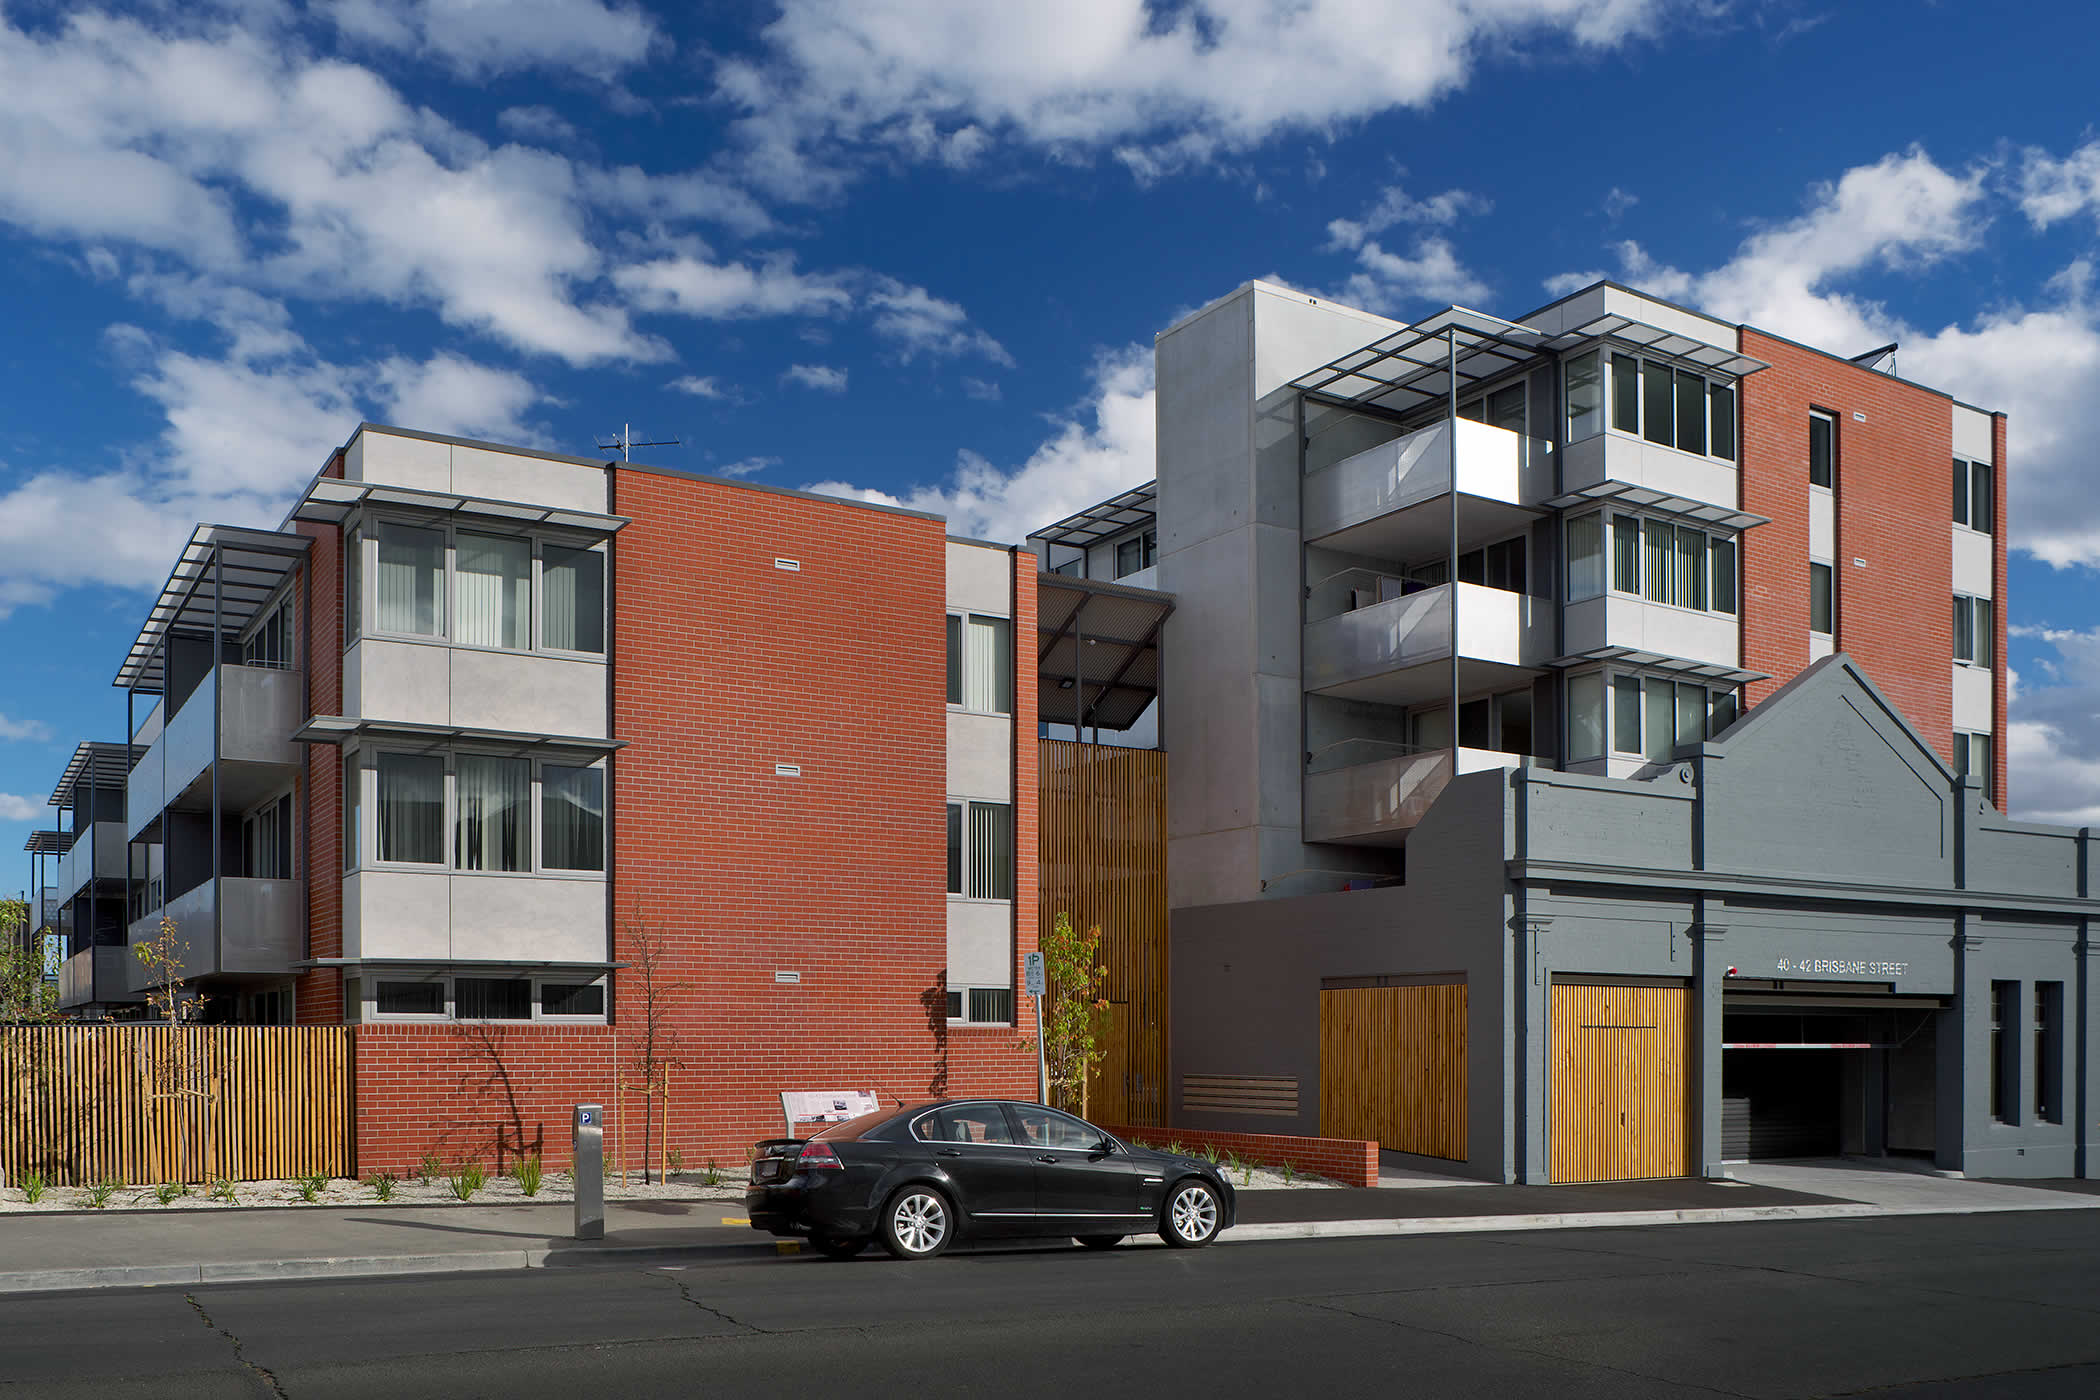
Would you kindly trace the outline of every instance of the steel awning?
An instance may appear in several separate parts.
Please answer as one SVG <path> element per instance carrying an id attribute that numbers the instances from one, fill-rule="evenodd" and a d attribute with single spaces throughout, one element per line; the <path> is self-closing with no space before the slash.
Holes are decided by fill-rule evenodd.
<path id="1" fill-rule="evenodd" d="M 1458 390 L 1499 377 L 1542 356 L 1550 339 L 1538 330 L 1470 309 L 1454 306 L 1289 381 L 1299 391 L 1384 407 L 1402 412 L 1448 402 L 1452 389 L 1451 370 L 1455 343 Z"/>
<path id="2" fill-rule="evenodd" d="M 1171 594 L 1108 582 L 1044 573 L 1038 575 L 1038 718 L 1044 722 L 1123 731 L 1131 728 L 1156 697 L 1160 686 L 1159 633 L 1174 604 Z"/>
<path id="3" fill-rule="evenodd" d="M 1768 363 L 1730 348 L 1718 346 L 1614 312 L 1552 337 L 1545 347 L 1559 352 L 1585 341 L 1608 337 L 1639 347 L 1642 352 L 1658 358 L 1674 360 L 1713 374 L 1738 378 L 1769 367 Z"/>
<path id="4" fill-rule="evenodd" d="M 292 734 L 294 741 L 341 746 L 362 738 L 371 738 L 394 747 L 418 747 L 434 751 L 457 743 L 508 749 L 520 753 L 549 750 L 596 754 L 610 753 L 626 746 L 626 741 L 600 737 L 559 735 L 317 714 L 309 719 Z"/>
<path id="5" fill-rule="evenodd" d="M 296 534 L 202 523 L 194 529 L 112 683 L 117 687 L 159 694 L 165 685 L 165 664 L 161 643 L 171 631 L 211 634 L 216 623 L 220 636 L 237 636 L 311 547 L 311 540 Z"/>
<path id="6" fill-rule="evenodd" d="M 1617 480 L 1608 480 L 1556 496 L 1543 503 L 1545 507 L 1557 510 L 1578 509 L 1586 505 L 1621 506 L 1673 517 L 1695 523 L 1739 531 L 1771 522 L 1770 518 Z"/>
<path id="7" fill-rule="evenodd" d="M 70 848 L 72 834 L 58 831 L 36 830 L 29 833 L 22 848 L 26 853 L 51 855 L 62 854 Z"/>
<path id="8" fill-rule="evenodd" d="M 81 786 L 121 789 L 125 785 L 132 765 L 131 750 L 125 744 L 97 741 L 87 741 L 79 744 L 49 799 L 49 806 L 67 807 L 72 805 L 75 788 Z"/>
<path id="9" fill-rule="evenodd" d="M 1595 662 L 1613 662 L 1676 674 L 1690 678 L 1733 684 L 1742 684 L 1771 678 L 1768 673 L 1678 657 L 1622 646 L 1606 646 L 1552 659 L 1545 664 L 1551 668 L 1564 669 Z"/>
<path id="10" fill-rule="evenodd" d="M 1130 489 L 1042 529 L 1030 533 L 1026 538 L 1081 548 L 1156 520 L 1156 480 Z"/>
<path id="11" fill-rule="evenodd" d="M 287 519 L 339 526 L 352 513 L 367 504 L 421 513 L 431 516 L 471 516 L 518 526 L 554 527 L 599 537 L 611 536 L 630 522 L 630 518 L 575 509 L 476 497 L 323 476 L 312 481 L 304 498 L 291 510 Z"/>

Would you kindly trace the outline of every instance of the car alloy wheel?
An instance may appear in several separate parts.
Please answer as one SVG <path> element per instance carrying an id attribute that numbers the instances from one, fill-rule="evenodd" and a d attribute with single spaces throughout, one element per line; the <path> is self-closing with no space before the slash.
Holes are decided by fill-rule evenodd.
<path id="1" fill-rule="evenodd" d="M 1171 1194 L 1160 1233 L 1168 1245 L 1183 1248 L 1194 1248 L 1209 1244 L 1220 1228 L 1220 1209 L 1217 1195 L 1209 1186 L 1199 1181 L 1191 1180 L 1179 1184 Z"/>
<path id="2" fill-rule="evenodd" d="M 908 1187 L 893 1197 L 884 1214 L 882 1235 L 885 1247 L 896 1258 L 910 1260 L 930 1258 L 942 1252 L 951 1238 L 951 1218 L 947 1201 L 938 1191 L 921 1187 Z"/>

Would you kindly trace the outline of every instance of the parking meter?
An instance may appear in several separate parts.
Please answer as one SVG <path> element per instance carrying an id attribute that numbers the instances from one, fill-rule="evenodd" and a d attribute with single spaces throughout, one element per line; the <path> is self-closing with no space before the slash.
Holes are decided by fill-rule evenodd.
<path id="1" fill-rule="evenodd" d="M 602 1108 L 595 1104 L 575 1105 L 572 1128 L 572 1175 L 574 1190 L 574 1239 L 601 1239 L 605 1236 Z"/>

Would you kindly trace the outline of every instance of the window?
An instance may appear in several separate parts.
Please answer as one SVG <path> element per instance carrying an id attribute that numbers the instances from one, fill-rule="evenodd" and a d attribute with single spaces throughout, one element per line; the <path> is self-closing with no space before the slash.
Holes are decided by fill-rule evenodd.
<path id="1" fill-rule="evenodd" d="M 1992 533 L 1994 518 L 1992 469 L 1989 464 L 1954 458 L 1953 463 L 1953 521 L 1986 534 Z"/>
<path id="2" fill-rule="evenodd" d="M 1643 680 L 1645 712 L 1643 753 L 1650 761 L 1664 761 L 1670 758 L 1675 746 L 1674 683 L 1667 679 L 1650 677 Z"/>
<path id="3" fill-rule="evenodd" d="M 1834 490 L 1835 462 L 1835 420 L 1827 415 L 1812 412 L 1809 421 L 1808 449 L 1810 485 Z"/>
<path id="4" fill-rule="evenodd" d="M 1639 361 L 1634 357 L 1616 353 L 1611 357 L 1612 401 L 1612 428 L 1629 433 L 1638 433 L 1640 428 Z"/>
<path id="5" fill-rule="evenodd" d="M 550 649 L 597 654 L 605 652 L 605 554 L 599 550 L 546 545 L 542 554 L 542 645 Z"/>
<path id="6" fill-rule="evenodd" d="M 1736 573 L 1737 563 L 1737 545 L 1734 539 L 1711 535 L 1708 540 L 1710 588 L 1709 603 L 1711 610 L 1732 615 L 1737 611 Z"/>
<path id="7" fill-rule="evenodd" d="M 365 852 L 361 822 L 363 782 L 363 768 L 356 754 L 346 754 L 342 759 L 340 771 L 344 798 L 344 814 L 342 836 L 344 869 L 355 869 L 363 865 Z"/>
<path id="8" fill-rule="evenodd" d="M 1705 455 L 1707 451 L 1706 396 L 1706 380 L 1701 376 L 1679 368 L 1675 375 L 1675 390 L 1676 446 L 1683 451 Z"/>
<path id="9" fill-rule="evenodd" d="M 1603 559 L 1604 550 L 1602 516 L 1597 512 L 1568 519 L 1566 523 L 1568 558 L 1568 596 L 1572 602 L 1600 595 L 1604 588 Z"/>
<path id="10" fill-rule="evenodd" d="M 540 1012 L 543 1017 L 568 1016 L 603 1017 L 605 1010 L 605 989 L 602 983 L 570 983 L 544 982 L 539 985 Z"/>
<path id="11" fill-rule="evenodd" d="M 1992 981 L 1991 989 L 1989 1043 L 1991 1071 L 1990 1107 L 1992 1118 L 2004 1123 L 2014 1123 L 2019 1101 L 2018 1076 L 2019 1042 L 2017 1037 L 2018 981 Z"/>
<path id="12" fill-rule="evenodd" d="M 1613 750 L 1620 753 L 1640 754 L 1643 750 L 1642 712 L 1642 682 L 1638 676 L 1620 675 L 1612 678 L 1612 694 Z"/>
<path id="13" fill-rule="evenodd" d="M 529 846 L 530 800 L 530 763 L 525 760 L 461 754 L 457 761 L 455 814 L 455 864 L 459 870 L 517 872 L 531 869 Z"/>
<path id="14" fill-rule="evenodd" d="M 242 665 L 283 669 L 293 668 L 294 656 L 290 600 L 286 598 L 268 610 L 243 641 Z"/>
<path id="15" fill-rule="evenodd" d="M 1733 614 L 1737 609 L 1736 539 L 1668 521 L 1615 513 L 1611 518 L 1612 546 L 1611 586 L 1613 590 L 1668 605 Z"/>
<path id="16" fill-rule="evenodd" d="M 1990 669 L 1994 662 L 1994 608 L 1991 600 L 1954 594 L 1952 620 L 1953 660 L 1984 669 Z"/>
<path id="17" fill-rule="evenodd" d="M 435 756 L 382 753 L 377 758 L 377 857 L 380 861 L 441 865 L 445 862 L 444 827 L 443 758 Z"/>
<path id="18" fill-rule="evenodd" d="M 960 895 L 964 892 L 964 804 L 950 803 L 946 807 L 947 865 L 947 893 Z"/>
<path id="19" fill-rule="evenodd" d="M 242 824 L 244 855 L 244 872 L 248 878 L 269 879 L 291 879 L 291 800 L 288 795 L 279 798 L 245 817 Z"/>
<path id="20" fill-rule="evenodd" d="M 1018 1119 L 1023 1135 L 1030 1146 L 1079 1151 L 1090 1151 L 1103 1140 L 1103 1135 L 1099 1130 L 1077 1119 L 1049 1108 L 1030 1105 L 1015 1105 L 1010 1109 Z"/>
<path id="21" fill-rule="evenodd" d="M 916 1120 L 913 1125 L 914 1135 L 924 1141 L 975 1144 L 1012 1145 L 1013 1138 L 1002 1108 L 997 1104 L 964 1104 L 939 1109 Z"/>
<path id="22" fill-rule="evenodd" d="M 531 542 L 527 538 L 475 534 L 463 531 L 456 534 L 454 574 L 454 617 L 453 640 L 465 645 L 523 650 L 528 644 L 531 594 Z"/>
<path id="23" fill-rule="evenodd" d="M 377 539 L 377 596 L 376 631 L 425 636 L 442 636 L 445 627 L 444 610 L 445 533 L 441 531 L 382 521 L 374 528 Z"/>
<path id="24" fill-rule="evenodd" d="M 1492 748 L 1492 705 L 1488 699 L 1463 700 L 1459 706 L 1459 747 L 1486 750 Z"/>
<path id="25" fill-rule="evenodd" d="M 2039 1121 L 2053 1123 L 2064 1122 L 2062 1058 L 2062 1013 L 2064 984 L 2059 981 L 2035 983 L 2034 1012 L 2035 1114 Z"/>
<path id="26" fill-rule="evenodd" d="M 1571 442 L 1591 436 L 1602 430 L 1602 370 L 1600 352 L 1593 350 L 1569 359 L 1566 363 L 1567 438 Z"/>
<path id="27" fill-rule="evenodd" d="M 1681 451 L 1733 461 L 1736 457 L 1736 394 L 1732 383 L 1716 383 L 1696 371 L 1615 351 L 1610 358 L 1611 428 Z"/>
<path id="28" fill-rule="evenodd" d="M 1640 520 L 1632 515 L 1615 514 L 1612 519 L 1613 576 L 1612 587 L 1617 591 L 1633 594 L 1640 592 Z"/>
<path id="29" fill-rule="evenodd" d="M 1582 761 L 1602 757 L 1604 750 L 1604 682 L 1602 674 L 1594 672 L 1570 677 L 1568 684 L 1569 707 L 1569 757 L 1571 761 Z"/>
<path id="30" fill-rule="evenodd" d="M 1146 530 L 1141 534 L 1119 542 L 1115 551 L 1115 577 L 1121 578 L 1150 567 L 1156 562 L 1156 531 Z"/>
<path id="31" fill-rule="evenodd" d="M 1674 399 L 1675 374 L 1669 364 L 1644 360 L 1641 368 L 1643 436 L 1648 441 L 1667 446 L 1675 446 Z"/>
<path id="32" fill-rule="evenodd" d="M 442 981 L 415 981 L 377 980 L 375 984 L 374 1007 L 377 1014 L 385 1016 L 443 1016 L 446 1012 L 446 987 Z"/>
<path id="33" fill-rule="evenodd" d="M 1737 460 L 1736 441 L 1736 397 L 1733 385 L 1712 383 L 1709 388 L 1710 455 L 1732 461 Z"/>
<path id="34" fill-rule="evenodd" d="M 573 767 L 548 763 L 541 766 L 542 865 L 547 870 L 604 871 L 604 769 L 596 767 Z"/>
<path id="35" fill-rule="evenodd" d="M 1013 1021 L 1011 988 L 970 988 L 968 992 L 968 1020 L 973 1023 L 1009 1024 Z"/>
<path id="36" fill-rule="evenodd" d="M 1675 544 L 1675 528 L 1662 522 L 1649 521 L 1644 523 L 1643 534 L 1644 545 L 1643 560 L 1644 584 L 1643 595 L 1648 601 L 1673 604 L 1677 601 L 1673 567 Z"/>
<path id="37" fill-rule="evenodd" d="M 1670 760 L 1678 747 L 1699 743 L 1733 723 L 1738 716 L 1738 700 L 1734 690 L 1714 689 L 1661 677 L 1622 674 L 1611 677 L 1613 752 L 1639 755 L 1654 763 Z"/>
<path id="38" fill-rule="evenodd" d="M 1460 582 L 1495 588 L 1502 591 L 1523 592 L 1526 586 L 1526 549 L 1524 537 L 1519 536 L 1461 554 L 1458 559 L 1458 577 Z"/>
<path id="39" fill-rule="evenodd" d="M 360 636 L 362 537 L 360 529 L 352 528 L 346 535 L 343 559 L 343 606 L 344 644 L 346 648 Z"/>
<path id="40" fill-rule="evenodd" d="M 1014 846 L 1011 804 L 972 801 L 950 806 L 964 808 L 964 827 L 967 833 L 965 888 L 956 891 L 951 879 L 951 892 L 963 894 L 970 898 L 1011 900 L 1014 896 Z"/>
<path id="41" fill-rule="evenodd" d="M 1833 566 L 1827 563 L 1811 562 L 1809 566 L 1810 576 L 1810 609 L 1809 628 L 1811 632 L 1824 635 L 1832 635 L 1834 631 L 1834 585 Z"/>
<path id="42" fill-rule="evenodd" d="M 1978 778 L 1986 794 L 1990 793 L 1992 782 L 1992 735 L 1957 731 L 1953 737 L 1954 745 L 1955 769 L 1958 774 L 1972 775 Z"/>
<path id="43" fill-rule="evenodd" d="M 518 978 L 455 977 L 454 982 L 454 1015 L 458 1020 L 531 1020 L 533 1004 L 531 980 Z"/>
<path id="44" fill-rule="evenodd" d="M 1680 525 L 1675 531 L 1677 551 L 1676 558 L 1675 601 L 1678 606 L 1700 610 L 1707 608 L 1706 538 L 1702 531 Z"/>
<path id="45" fill-rule="evenodd" d="M 1708 729 L 1709 736 L 1719 735 L 1735 722 L 1739 715 L 1739 705 L 1736 693 L 1731 690 L 1712 690 L 1710 694 L 1710 707 Z"/>
<path id="46" fill-rule="evenodd" d="M 959 703 L 964 709 L 981 713 L 1010 714 L 1013 706 L 1013 668 L 1011 626 L 1009 619 L 970 615 L 966 617 L 949 616 L 948 691 L 949 703 Z"/>

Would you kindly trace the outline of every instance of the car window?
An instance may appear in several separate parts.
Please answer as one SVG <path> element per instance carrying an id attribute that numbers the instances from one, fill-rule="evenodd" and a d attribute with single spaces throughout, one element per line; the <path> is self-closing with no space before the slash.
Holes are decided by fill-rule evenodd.
<path id="1" fill-rule="evenodd" d="M 1013 1138 L 1000 1107 L 995 1104 L 972 1104 L 947 1107 L 921 1117 L 913 1126 L 921 1140 L 966 1143 L 1012 1144 Z"/>
<path id="2" fill-rule="evenodd" d="M 1101 1131 L 1071 1116 L 1044 1107 L 1015 1105 L 1012 1110 L 1030 1145 L 1090 1151 L 1105 1137 Z"/>
<path id="3" fill-rule="evenodd" d="M 897 1116 L 897 1110 L 893 1108 L 885 1110 L 881 1109 L 828 1127 L 812 1135 L 816 1138 L 834 1141 L 857 1139 L 867 1132 Z"/>

